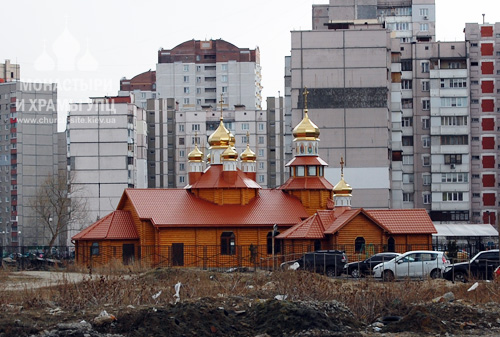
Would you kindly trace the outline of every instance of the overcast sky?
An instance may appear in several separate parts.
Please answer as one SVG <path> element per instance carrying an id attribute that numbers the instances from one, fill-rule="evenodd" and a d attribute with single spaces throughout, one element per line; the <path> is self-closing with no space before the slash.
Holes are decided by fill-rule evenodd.
<path id="1" fill-rule="evenodd" d="M 260 49 L 262 71 L 263 97 L 283 95 L 284 57 L 290 54 L 290 30 L 311 30 L 311 4 L 327 4 L 329 0 L 263 0 L 241 1 L 231 0 L 135 1 L 89 0 L 85 1 L 65 0 L 56 1 L 18 0 L 9 3 L 8 10 L 2 17 L 2 31 L 0 39 L 0 60 L 8 59 L 21 65 L 21 80 L 26 81 L 59 82 L 58 94 L 61 106 L 68 102 L 84 102 L 90 96 L 117 95 L 120 77 L 130 78 L 142 72 L 155 68 L 158 48 L 171 49 L 186 40 L 223 39 L 241 48 Z M 463 29 L 466 22 L 481 23 L 485 14 L 485 22 L 500 22 L 500 0 L 436 0 L 437 39 L 443 41 L 456 41 L 464 39 Z"/>

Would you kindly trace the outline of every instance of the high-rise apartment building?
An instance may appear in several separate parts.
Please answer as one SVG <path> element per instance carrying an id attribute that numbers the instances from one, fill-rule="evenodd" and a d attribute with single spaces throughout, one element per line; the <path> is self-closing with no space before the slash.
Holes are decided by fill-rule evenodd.
<path id="1" fill-rule="evenodd" d="M 105 215 L 116 207 L 125 188 L 133 187 L 142 188 L 147 187 L 146 175 L 147 171 L 147 131 L 144 110 L 136 106 L 133 102 L 133 96 L 125 97 L 112 97 L 93 98 L 91 103 L 73 104 L 68 115 L 67 131 L 68 143 L 68 168 L 73 177 L 72 186 L 73 194 L 86 199 L 88 207 L 88 218 L 92 221 Z M 77 227 L 83 224 L 75 224 L 74 233 L 81 229 Z"/>
<path id="2" fill-rule="evenodd" d="M 5 60 L 4 64 L 0 63 L 0 83 L 15 81 L 19 81 L 20 79 L 20 66 L 17 64 L 12 64 L 9 60 Z"/>
<path id="3" fill-rule="evenodd" d="M 498 114 L 500 109 L 500 23 L 489 24 L 484 22 L 481 24 L 468 22 L 465 26 L 465 37 L 469 59 L 468 67 L 470 80 L 470 95 L 471 163 L 472 221 L 496 224 L 498 220 L 499 188 L 500 158 L 497 152 L 500 148 L 499 135 L 500 126 Z"/>
<path id="4" fill-rule="evenodd" d="M 220 95 L 224 95 L 224 103 L 226 108 L 236 106 L 243 105 L 250 109 L 257 110 L 261 109 L 262 99 L 261 92 L 262 88 L 261 81 L 260 53 L 258 49 L 239 48 L 223 39 L 205 41 L 193 40 L 182 43 L 172 49 L 159 49 L 158 54 L 158 61 L 156 69 L 156 91 L 159 98 L 167 98 L 174 97 L 177 101 L 181 110 L 202 110 L 208 108 L 215 108 L 218 104 Z"/>
<path id="5" fill-rule="evenodd" d="M 337 174 L 339 164 L 327 158 L 344 156 L 350 175 L 348 179 L 356 186 L 355 203 L 364 207 L 399 208 L 425 207 L 431 212 L 433 191 L 431 176 L 442 178 L 436 168 L 431 172 L 431 151 L 437 151 L 435 161 L 446 148 L 431 147 L 430 111 L 431 107 L 431 82 L 440 85 L 441 76 L 449 76 L 439 71 L 430 74 L 431 66 L 435 60 L 443 60 L 441 65 L 447 64 L 448 59 L 459 58 L 464 62 L 463 45 L 453 48 L 435 44 L 435 0 L 341 1 L 331 0 L 329 4 L 313 6 L 313 31 L 292 31 L 292 56 L 286 59 L 285 92 L 286 111 L 285 120 L 291 119 L 293 124 L 301 118 L 302 91 L 305 86 L 310 93 L 310 114 L 322 130 L 322 155 L 334 168 L 326 168 L 326 174 Z M 436 210 L 443 209 L 436 204 L 443 196 L 436 191 L 434 197 Z M 436 88 L 432 95 L 445 95 L 449 94 Z M 434 107 L 439 110 L 440 98 L 435 98 Z M 433 137 L 441 141 L 434 129 Z M 439 61 L 434 69 L 441 69 Z"/>
<path id="6" fill-rule="evenodd" d="M 45 182 L 47 178 L 58 174 L 65 147 L 57 142 L 63 138 L 57 131 L 57 89 L 55 84 L 18 82 L 8 82 L 0 84 L 0 113 L 1 117 L 0 134 L 0 230 L 2 234 L 2 242 L 6 245 L 30 245 L 37 246 L 47 244 L 51 237 L 48 229 L 43 226 L 34 211 L 29 206 L 35 197 L 38 189 Z M 61 236 L 55 244 L 65 244 L 65 236 Z"/>

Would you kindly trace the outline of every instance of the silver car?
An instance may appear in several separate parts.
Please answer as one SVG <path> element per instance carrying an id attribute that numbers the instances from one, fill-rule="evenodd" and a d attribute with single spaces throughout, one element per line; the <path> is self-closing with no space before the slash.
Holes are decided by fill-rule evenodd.
<path id="1" fill-rule="evenodd" d="M 427 277 L 434 278 L 439 278 L 450 263 L 444 252 L 436 251 L 428 251 L 422 250 L 420 251 L 409 251 L 394 259 L 377 265 L 373 269 L 373 275 L 386 281 L 390 281 L 396 278 L 423 278 Z"/>

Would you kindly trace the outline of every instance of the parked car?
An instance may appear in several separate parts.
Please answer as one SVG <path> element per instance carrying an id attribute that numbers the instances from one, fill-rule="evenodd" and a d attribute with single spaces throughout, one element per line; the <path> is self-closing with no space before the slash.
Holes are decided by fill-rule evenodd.
<path id="1" fill-rule="evenodd" d="M 306 253 L 303 256 L 296 260 L 285 262 L 281 264 L 281 269 L 302 269 L 324 274 L 331 277 L 341 275 L 345 264 L 347 263 L 347 257 L 343 251 L 335 250 L 320 250 Z"/>
<path id="2" fill-rule="evenodd" d="M 373 275 L 387 281 L 390 281 L 396 278 L 425 278 L 423 277 L 439 278 L 449 264 L 449 260 L 444 252 L 436 251 L 425 251 L 409 251 L 387 262 L 379 264 L 373 268 Z"/>
<path id="3" fill-rule="evenodd" d="M 374 267 L 380 263 L 389 261 L 396 257 L 402 254 L 391 252 L 385 252 L 383 253 L 379 253 L 372 256 L 364 260 L 349 263 L 344 266 L 344 273 L 356 278 L 363 277 L 361 276 L 371 275 Z"/>
<path id="4" fill-rule="evenodd" d="M 468 262 L 455 263 L 447 267 L 443 275 L 445 279 L 452 281 L 466 282 L 473 278 L 478 279 L 489 280 L 494 279 L 494 270 L 500 265 L 499 250 L 497 249 L 492 249 L 494 250 L 482 251 L 478 253 Z"/>

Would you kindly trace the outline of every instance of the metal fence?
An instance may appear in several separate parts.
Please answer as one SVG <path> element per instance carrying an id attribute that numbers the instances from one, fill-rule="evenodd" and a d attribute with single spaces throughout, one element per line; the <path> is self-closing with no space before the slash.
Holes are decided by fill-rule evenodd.
<path id="1" fill-rule="evenodd" d="M 141 246 L 135 245 L 131 255 L 126 256 L 126 251 L 120 246 L 100 246 L 98 252 L 83 250 L 76 252 L 74 246 L 60 246 L 51 248 L 39 246 L 0 246 L 0 255 L 5 263 L 15 264 L 21 269 L 33 268 L 46 265 L 61 265 L 70 264 L 76 261 L 90 267 L 104 266 L 112 262 L 125 265 L 134 263 L 144 267 L 194 267 L 204 269 L 226 270 L 232 268 L 257 268 L 270 270 L 278 268 L 282 263 L 299 259 L 304 253 L 319 250 L 314 244 L 300 245 L 280 242 L 282 243 L 276 245 L 274 255 L 269 245 L 242 245 L 232 246 L 228 249 L 215 245 L 182 245 L 181 247 L 173 245 L 157 246 Z M 467 261 L 478 252 L 477 247 L 470 245 L 458 246 L 455 251 L 447 253 L 447 246 L 435 246 L 428 244 L 396 245 L 392 246 L 367 244 L 362 246 L 348 245 L 332 245 L 328 247 L 320 247 L 323 249 L 344 251 L 348 262 L 360 261 L 378 253 L 391 251 L 399 253 L 403 253 L 412 250 L 435 250 L 446 251 L 451 262 Z"/>

